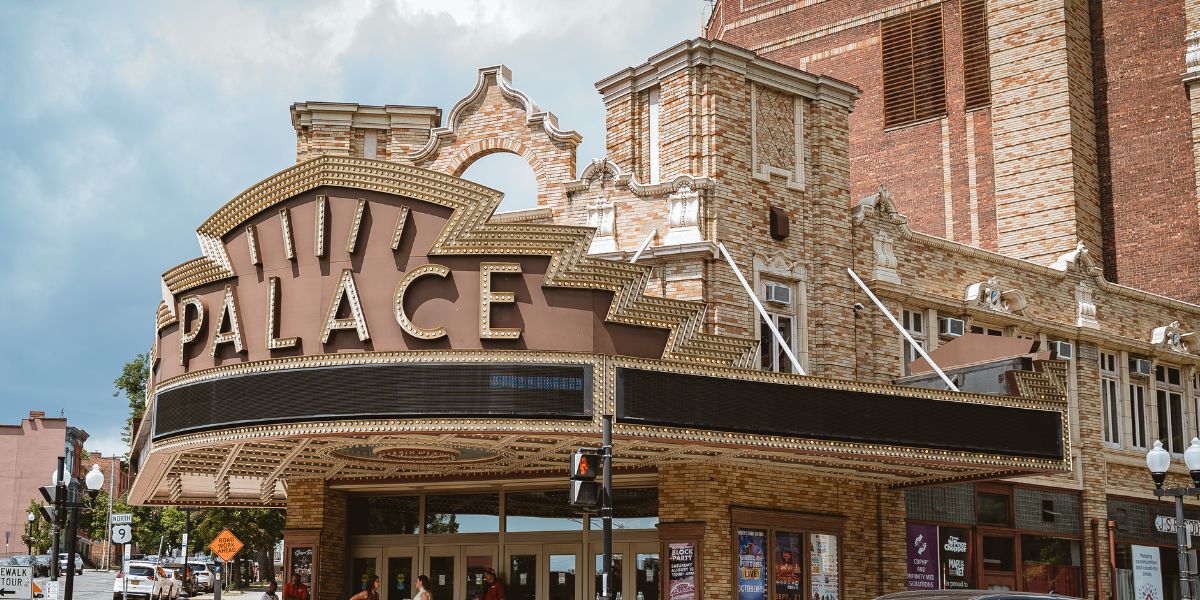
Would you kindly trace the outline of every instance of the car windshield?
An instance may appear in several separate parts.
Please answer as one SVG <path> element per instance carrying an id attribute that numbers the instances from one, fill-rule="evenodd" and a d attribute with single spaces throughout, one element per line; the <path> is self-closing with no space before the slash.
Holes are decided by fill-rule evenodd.
<path id="1" fill-rule="evenodd" d="M 15 562 L 20 565 L 27 565 L 33 563 L 33 556 L 18 556 L 14 558 Z"/>
<path id="2" fill-rule="evenodd" d="M 200 563 L 189 563 L 191 569 L 196 572 L 204 572 L 207 570 L 206 565 Z"/>
<path id="3" fill-rule="evenodd" d="M 128 568 L 128 574 L 135 576 L 140 576 L 144 577 L 152 575 L 153 571 L 152 567 L 140 565 L 130 565 Z"/>

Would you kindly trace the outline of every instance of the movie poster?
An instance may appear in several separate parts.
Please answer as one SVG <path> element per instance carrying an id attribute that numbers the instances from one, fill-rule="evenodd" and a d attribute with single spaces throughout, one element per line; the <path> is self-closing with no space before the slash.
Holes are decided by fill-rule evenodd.
<path id="1" fill-rule="evenodd" d="M 775 596 L 776 600 L 803 600 L 803 589 L 802 585 L 803 571 L 802 555 L 803 547 L 803 535 L 798 533 L 776 532 L 775 537 L 775 574 L 774 578 Z"/>
<path id="2" fill-rule="evenodd" d="M 938 527 L 931 525 L 910 524 L 906 525 L 907 558 L 907 590 L 926 590 L 939 589 Z"/>
<path id="3" fill-rule="evenodd" d="M 668 544 L 668 589 L 667 600 L 695 600 L 695 577 L 696 573 L 695 558 L 696 547 L 692 542 L 682 542 Z"/>
<path id="4" fill-rule="evenodd" d="M 837 600 L 839 593 L 839 569 L 837 537 L 833 535 L 817 534 L 811 534 L 809 538 L 810 542 L 810 572 L 812 600 Z"/>
<path id="5" fill-rule="evenodd" d="M 760 530 L 738 528 L 738 600 L 765 600 L 766 595 L 765 549 L 766 543 L 766 531 Z"/>
<path id="6" fill-rule="evenodd" d="M 312 547 L 291 547 L 291 575 L 299 575 L 303 584 L 311 587 L 312 583 Z"/>

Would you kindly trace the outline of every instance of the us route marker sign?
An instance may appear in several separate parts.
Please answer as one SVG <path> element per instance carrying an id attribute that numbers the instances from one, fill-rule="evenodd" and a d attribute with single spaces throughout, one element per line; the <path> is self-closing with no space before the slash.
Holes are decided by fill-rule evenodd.
<path id="1" fill-rule="evenodd" d="M 32 588 L 33 584 L 32 566 L 0 566 L 0 600 L 32 600 L 33 596 Z"/>

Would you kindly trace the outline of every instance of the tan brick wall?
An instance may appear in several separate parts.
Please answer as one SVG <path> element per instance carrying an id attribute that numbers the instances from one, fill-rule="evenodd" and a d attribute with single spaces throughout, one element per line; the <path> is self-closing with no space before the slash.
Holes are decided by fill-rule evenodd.
<path id="1" fill-rule="evenodd" d="M 317 577 L 319 598 L 313 600 L 343 600 L 346 596 L 348 570 L 347 557 L 349 550 L 347 546 L 347 494 L 343 492 L 329 489 L 323 480 L 294 480 L 288 482 L 288 502 L 285 525 L 289 529 L 319 529 L 321 543 Z"/>

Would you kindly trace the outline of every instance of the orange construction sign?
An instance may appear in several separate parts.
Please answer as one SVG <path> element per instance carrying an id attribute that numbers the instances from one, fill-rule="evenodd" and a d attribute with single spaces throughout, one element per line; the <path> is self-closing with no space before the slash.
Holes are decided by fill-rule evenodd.
<path id="1" fill-rule="evenodd" d="M 224 561 L 228 561 L 245 545 L 227 529 L 226 529 L 213 540 L 209 547 L 212 551 Z"/>

